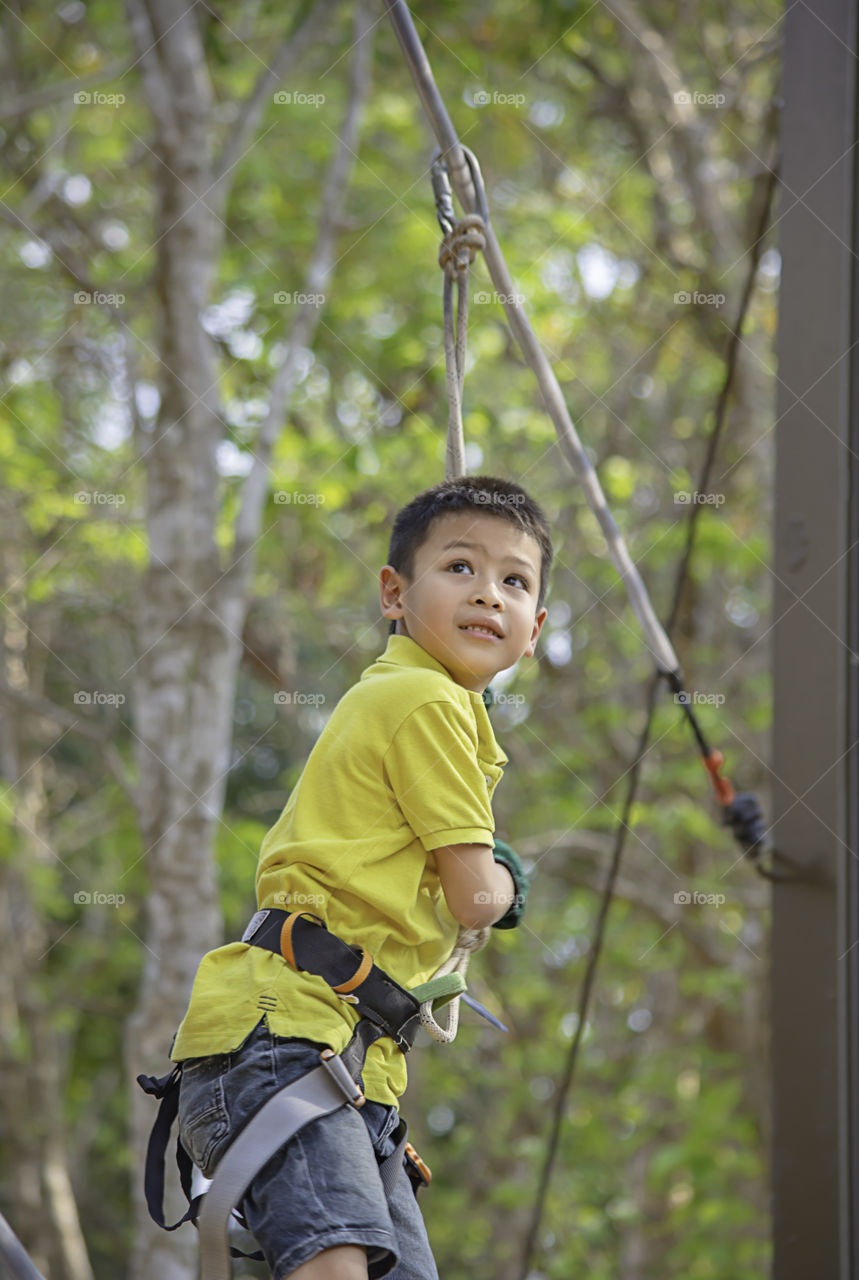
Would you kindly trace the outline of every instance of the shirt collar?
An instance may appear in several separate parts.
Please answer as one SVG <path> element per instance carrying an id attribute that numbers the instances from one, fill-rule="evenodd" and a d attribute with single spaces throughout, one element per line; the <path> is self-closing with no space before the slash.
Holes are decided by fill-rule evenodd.
<path id="1" fill-rule="evenodd" d="M 386 650 L 376 661 L 404 667 L 426 669 L 439 672 L 453 679 L 445 667 L 409 636 L 398 634 L 388 636 Z"/>
<path id="2" fill-rule="evenodd" d="M 432 656 L 411 637 L 399 634 L 393 634 L 388 637 L 386 649 L 375 662 L 397 667 L 416 668 L 436 671 L 446 676 L 460 693 L 468 698 L 474 710 L 480 743 L 494 763 L 501 765 L 508 763 L 508 758 L 497 743 L 482 694 L 476 691 L 467 689 L 455 682 L 446 667 Z"/>

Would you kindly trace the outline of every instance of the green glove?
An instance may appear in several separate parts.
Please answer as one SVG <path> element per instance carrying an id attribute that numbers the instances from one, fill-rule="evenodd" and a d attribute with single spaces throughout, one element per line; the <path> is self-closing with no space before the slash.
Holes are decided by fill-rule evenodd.
<path id="1" fill-rule="evenodd" d="M 504 929 L 514 928 L 519 924 L 524 913 L 529 885 L 523 866 L 518 856 L 512 848 L 504 842 L 495 840 L 493 854 L 494 860 L 507 868 L 511 875 L 515 888 L 515 897 L 507 911 L 501 918 L 493 923 L 492 927 Z"/>

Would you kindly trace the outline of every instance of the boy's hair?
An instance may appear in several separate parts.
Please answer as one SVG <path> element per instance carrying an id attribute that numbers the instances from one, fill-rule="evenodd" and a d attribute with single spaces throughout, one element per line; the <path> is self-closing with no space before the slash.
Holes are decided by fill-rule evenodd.
<path id="1" fill-rule="evenodd" d="M 445 481 L 420 493 L 398 512 L 393 523 L 387 562 L 408 579 L 413 579 L 416 553 L 425 540 L 434 521 L 443 515 L 468 510 L 505 520 L 535 538 L 540 547 L 541 559 L 537 612 L 542 608 L 546 596 L 553 553 L 547 518 L 538 504 L 517 484 L 498 478 L 484 475 L 461 477 Z M 389 630 L 392 634 L 397 623 L 392 622 Z"/>

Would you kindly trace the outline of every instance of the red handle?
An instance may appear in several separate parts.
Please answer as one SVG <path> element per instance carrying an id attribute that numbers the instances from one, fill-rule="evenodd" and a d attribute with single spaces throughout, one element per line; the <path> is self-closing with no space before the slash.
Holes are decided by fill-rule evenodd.
<path id="1" fill-rule="evenodd" d="M 720 776 L 719 772 L 724 762 L 724 758 L 721 752 L 717 750 L 712 750 L 709 755 L 702 757 L 704 764 L 711 776 L 711 782 L 719 802 L 724 806 L 730 805 L 735 797 L 735 791 L 729 779 Z"/>

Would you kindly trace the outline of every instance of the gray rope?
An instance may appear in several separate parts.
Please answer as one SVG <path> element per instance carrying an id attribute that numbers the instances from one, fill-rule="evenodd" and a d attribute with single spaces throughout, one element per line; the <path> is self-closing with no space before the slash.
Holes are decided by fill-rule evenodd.
<path id="1" fill-rule="evenodd" d="M 443 302 L 445 358 L 449 409 L 445 476 L 448 480 L 465 475 L 464 437 L 462 419 L 462 406 L 467 343 L 468 295 L 468 272 L 477 252 L 485 247 L 484 220 L 479 214 L 468 214 L 445 235 L 439 250 L 439 266 L 444 270 Z M 457 284 L 456 331 L 454 338 L 453 283 Z"/>
<path id="2" fill-rule="evenodd" d="M 668 638 L 655 613 L 646 589 L 609 509 L 596 473 L 586 454 L 571 419 L 559 385 L 522 306 L 490 222 L 485 225 L 484 257 L 496 291 L 505 298 L 503 303 L 510 327 L 537 379 L 546 408 L 556 427 L 560 449 L 582 484 L 585 496 L 606 540 L 610 556 L 622 580 L 654 663 L 662 673 L 678 672 L 680 664 Z M 404 0 L 384 0 L 423 105 L 436 136 L 456 194 L 463 208 L 485 210 L 486 198 L 476 165 L 469 162 L 470 153 L 461 145 L 434 80 L 433 73 Z"/>
<path id="3" fill-rule="evenodd" d="M 4 1217 L 0 1213 L 0 1261 L 3 1265 L 3 1273 L 11 1280 L 44 1280 L 42 1274 L 36 1267 Z"/>

